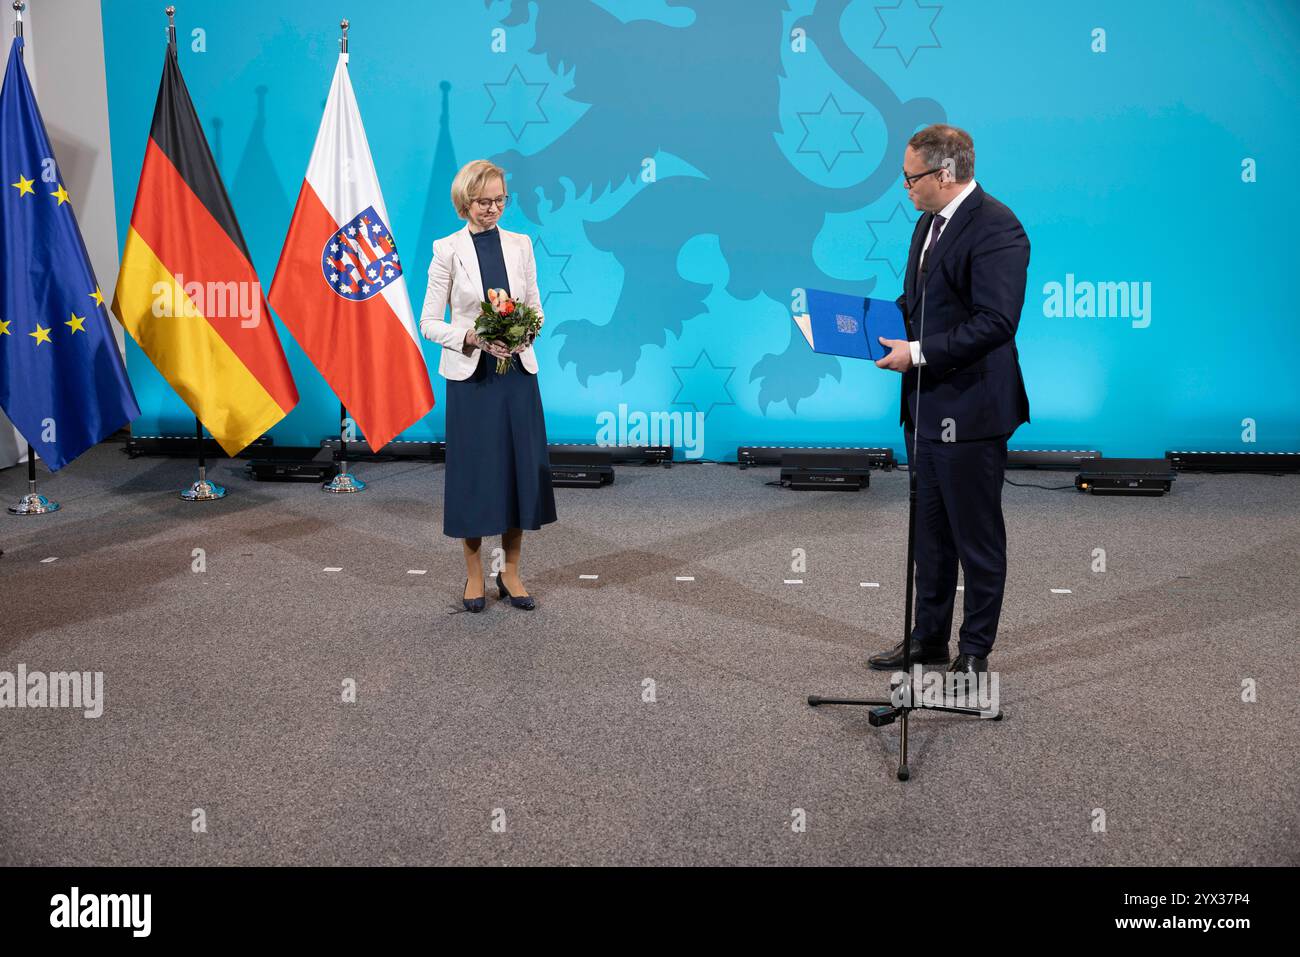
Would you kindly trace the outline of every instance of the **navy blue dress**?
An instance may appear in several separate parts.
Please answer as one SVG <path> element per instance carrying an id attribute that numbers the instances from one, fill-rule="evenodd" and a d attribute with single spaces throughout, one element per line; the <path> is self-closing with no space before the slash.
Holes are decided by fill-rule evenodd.
<path id="1" fill-rule="evenodd" d="M 458 539 L 500 535 L 512 528 L 535 530 L 557 519 L 548 455 L 543 409 L 536 375 L 527 372 L 515 355 L 509 373 L 496 374 L 496 358 L 481 350 L 475 372 L 465 380 L 446 381 L 446 443 L 444 535 Z M 495 228 L 472 234 L 483 284 L 483 300 L 491 288 L 509 289 L 499 230 Z"/>

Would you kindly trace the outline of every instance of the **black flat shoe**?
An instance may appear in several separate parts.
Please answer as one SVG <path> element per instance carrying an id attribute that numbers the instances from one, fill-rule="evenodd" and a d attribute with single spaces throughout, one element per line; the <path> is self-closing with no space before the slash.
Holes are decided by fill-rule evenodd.
<path id="1" fill-rule="evenodd" d="M 988 657 L 979 657 L 966 653 L 960 653 L 947 670 L 951 673 L 974 676 L 988 671 Z"/>
<path id="2" fill-rule="evenodd" d="M 949 654 L 946 645 L 937 647 L 927 647 L 917 640 L 912 638 L 911 647 L 911 663 L 924 665 L 933 664 L 948 664 Z M 896 671 L 902 668 L 904 661 L 904 644 L 900 641 L 892 650 L 870 657 L 867 665 L 873 670 Z"/>
<path id="3" fill-rule="evenodd" d="M 470 612 L 476 613 L 484 611 L 486 601 L 485 597 L 472 598 L 462 598 L 465 609 Z M 468 577 L 465 585 L 466 589 L 468 585 Z"/>
<path id="4" fill-rule="evenodd" d="M 536 606 L 534 600 L 531 596 L 518 597 L 510 595 L 509 591 L 504 584 L 500 572 L 496 578 L 496 583 L 498 587 L 499 598 L 509 598 L 510 602 L 513 607 L 525 610 L 533 610 Z"/>

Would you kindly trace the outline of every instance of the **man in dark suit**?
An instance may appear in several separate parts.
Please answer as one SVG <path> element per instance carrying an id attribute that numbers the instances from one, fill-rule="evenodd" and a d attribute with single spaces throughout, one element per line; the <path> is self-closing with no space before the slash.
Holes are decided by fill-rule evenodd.
<path id="1" fill-rule="evenodd" d="M 923 664 L 947 664 L 959 563 L 964 573 L 964 612 L 956 656 L 948 671 L 970 674 L 987 671 L 1001 610 L 1006 572 L 1006 537 L 1000 500 L 1009 438 L 1019 424 L 1029 421 L 1029 407 L 1014 341 L 1024 299 L 1030 243 L 1012 210 L 985 192 L 974 180 L 974 147 L 968 132 L 938 123 L 913 135 L 904 155 L 904 185 L 920 216 L 912 240 L 900 305 L 909 341 L 880 339 L 891 351 L 876 365 L 903 373 L 900 423 L 904 425 L 909 466 L 917 476 L 916 561 L 916 620 L 911 636 L 911 661 Z M 903 643 L 870 659 L 872 669 L 894 671 L 903 666 Z"/>

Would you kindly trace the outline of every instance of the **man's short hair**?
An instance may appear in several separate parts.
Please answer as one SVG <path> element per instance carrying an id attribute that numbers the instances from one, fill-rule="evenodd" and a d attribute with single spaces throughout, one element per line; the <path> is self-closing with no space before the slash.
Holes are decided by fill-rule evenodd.
<path id="1" fill-rule="evenodd" d="M 927 169 L 947 167 L 957 183 L 967 183 L 974 177 L 975 155 L 972 137 L 965 130 L 946 124 L 933 124 L 915 133 L 910 139 L 908 145 L 920 154 Z"/>

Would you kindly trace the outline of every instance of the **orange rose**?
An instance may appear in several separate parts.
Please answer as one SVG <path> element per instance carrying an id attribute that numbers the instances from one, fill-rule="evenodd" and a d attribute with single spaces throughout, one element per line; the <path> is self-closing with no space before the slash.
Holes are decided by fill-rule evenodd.
<path id="1" fill-rule="evenodd" d="M 505 299 L 500 305 L 498 309 L 499 313 L 503 316 L 508 316 L 512 314 L 515 309 L 515 303 L 509 299 Z"/>

